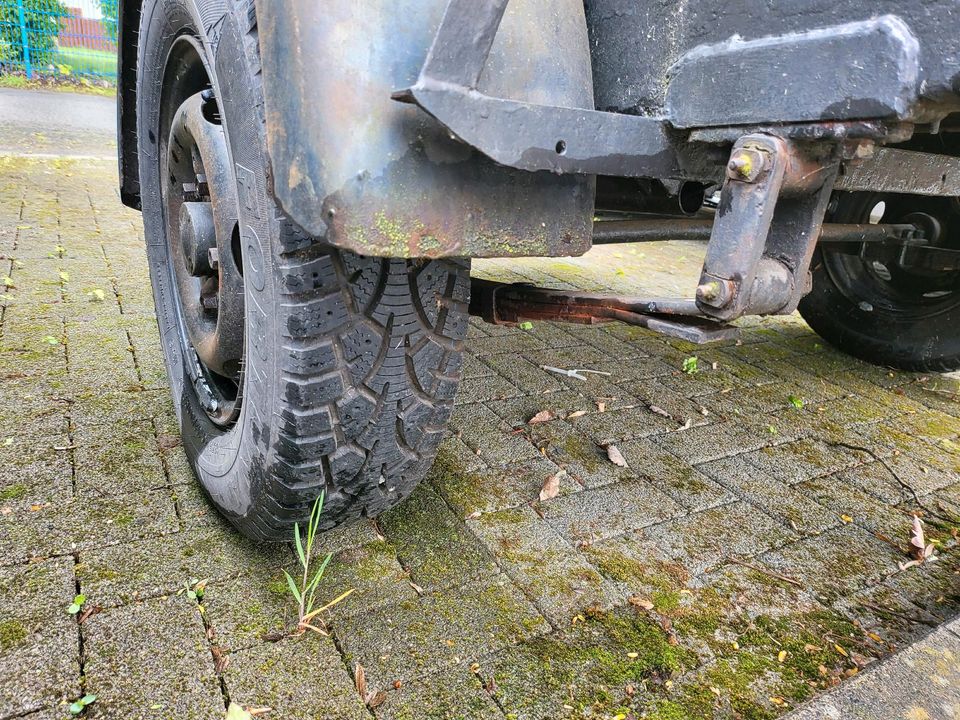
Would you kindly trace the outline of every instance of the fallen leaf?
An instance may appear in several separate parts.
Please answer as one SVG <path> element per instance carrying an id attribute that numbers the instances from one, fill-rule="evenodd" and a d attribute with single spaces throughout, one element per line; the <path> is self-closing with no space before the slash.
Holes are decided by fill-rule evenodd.
<path id="1" fill-rule="evenodd" d="M 650 405 L 649 410 L 654 413 L 660 415 L 669 419 L 672 419 L 672 415 L 661 407 L 654 405 Z"/>
<path id="2" fill-rule="evenodd" d="M 841 646 L 839 644 L 835 644 L 834 647 L 836 651 L 840 654 L 845 657 L 849 657 L 849 653 Z"/>
<path id="3" fill-rule="evenodd" d="M 373 709 L 378 707 L 384 703 L 386 699 L 386 692 L 382 690 L 375 693 L 365 700 L 366 704 L 369 708 Z"/>
<path id="4" fill-rule="evenodd" d="M 606 403 L 601 401 L 599 401 L 595 404 L 597 404 L 598 412 L 602 413 L 605 412 L 606 408 Z"/>
<path id="5" fill-rule="evenodd" d="M 608 458 L 612 462 L 617 466 L 625 468 L 629 467 L 623 455 L 615 445 L 610 444 L 605 446 Z"/>
<path id="6" fill-rule="evenodd" d="M 911 553 L 916 563 L 922 563 L 933 554 L 934 548 L 933 544 L 927 544 L 923 528 L 922 522 L 918 516 L 914 514 L 913 518 L 911 538 L 910 542 L 911 548 Z"/>
<path id="7" fill-rule="evenodd" d="M 655 607 L 653 602 L 644 596 L 637 594 L 633 594 L 627 599 L 630 604 L 648 611 L 653 609 Z"/>
<path id="8" fill-rule="evenodd" d="M 561 477 L 567 473 L 562 469 L 550 476 L 544 481 L 539 494 L 539 501 L 545 501 L 554 498 L 559 494 L 560 482 Z"/>
<path id="9" fill-rule="evenodd" d="M 542 410 L 532 417 L 528 422 L 529 425 L 542 423 L 550 421 L 556 418 L 556 414 L 552 411 L 548 410 Z"/>
<path id="10" fill-rule="evenodd" d="M 573 412 L 566 416 L 566 419 L 573 419 L 581 417 L 587 414 L 587 411 L 583 410 L 579 410 Z"/>
<path id="11" fill-rule="evenodd" d="M 482 513 L 480 510 L 476 510 L 471 513 L 467 516 L 466 515 L 466 519 L 476 519 L 480 517 L 481 517 Z"/>
<path id="12" fill-rule="evenodd" d="M 787 651 L 785 650 L 781 650 L 778 654 L 778 658 L 777 658 L 779 663 L 783 663 L 785 660 L 787 656 Z"/>
<path id="13" fill-rule="evenodd" d="M 631 659 L 635 659 L 639 657 L 639 653 L 635 652 L 627 652 L 627 657 Z"/>
<path id="14" fill-rule="evenodd" d="M 365 699 L 367 692 L 367 686 L 364 667 L 358 663 L 356 663 L 354 671 L 354 676 L 355 686 L 361 699 Z"/>
<path id="15" fill-rule="evenodd" d="M 849 515 L 845 514 L 842 514 L 838 517 L 845 523 L 849 523 L 853 522 L 853 518 Z"/>
<path id="16" fill-rule="evenodd" d="M 412 581 L 408 581 L 411 587 L 418 595 L 422 596 L 425 592 L 423 587 L 420 586 Z"/>

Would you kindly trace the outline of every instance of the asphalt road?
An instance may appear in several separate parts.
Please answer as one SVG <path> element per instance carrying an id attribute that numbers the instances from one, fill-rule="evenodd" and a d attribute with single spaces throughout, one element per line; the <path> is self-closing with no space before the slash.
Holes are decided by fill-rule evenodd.
<path id="1" fill-rule="evenodd" d="M 115 98 L 74 93 L 0 88 L 0 152 L 39 155 L 112 157 L 116 155 L 116 103 Z"/>

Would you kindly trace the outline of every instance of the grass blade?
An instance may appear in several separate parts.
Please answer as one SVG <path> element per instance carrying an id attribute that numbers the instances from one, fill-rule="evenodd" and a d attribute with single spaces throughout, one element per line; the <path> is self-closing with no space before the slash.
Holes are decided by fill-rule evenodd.
<path id="1" fill-rule="evenodd" d="M 302 596 L 300 592 L 297 588 L 295 581 L 287 571 L 283 569 L 283 572 L 287 580 L 289 588 L 294 596 L 298 603 L 302 603 Z"/>
<path id="2" fill-rule="evenodd" d="M 296 550 L 302 566 L 306 567 L 307 562 L 306 559 L 299 529 L 299 524 L 295 522 L 294 530 Z"/>
<path id="3" fill-rule="evenodd" d="M 318 614 L 334 606 L 344 600 L 356 590 L 352 587 L 351 589 L 343 593 L 332 601 L 321 607 L 303 616 L 302 621 L 308 622 Z"/>

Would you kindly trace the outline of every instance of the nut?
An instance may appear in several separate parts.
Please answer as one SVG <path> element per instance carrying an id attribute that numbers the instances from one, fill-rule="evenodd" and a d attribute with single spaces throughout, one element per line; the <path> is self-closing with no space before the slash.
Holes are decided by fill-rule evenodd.
<path id="1" fill-rule="evenodd" d="M 732 280 L 708 280 L 707 282 L 703 282 L 697 287 L 696 294 L 697 301 L 703 304 L 716 308 L 722 308 L 727 306 L 735 295 L 736 285 Z"/>
<path id="2" fill-rule="evenodd" d="M 727 176 L 732 179 L 750 183 L 756 182 L 766 168 L 766 153 L 754 148 L 738 148 L 732 154 L 727 166 Z"/>

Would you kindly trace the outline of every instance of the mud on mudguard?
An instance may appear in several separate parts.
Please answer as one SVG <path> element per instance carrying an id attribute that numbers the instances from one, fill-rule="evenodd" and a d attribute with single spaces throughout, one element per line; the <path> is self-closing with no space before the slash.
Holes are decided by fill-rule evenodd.
<path id="1" fill-rule="evenodd" d="M 362 254 L 396 257 L 578 255 L 590 248 L 594 179 L 589 176 L 526 172 L 501 166 L 454 138 L 442 125 L 413 106 L 391 101 L 391 91 L 414 84 L 441 20 L 447 0 L 325 0 L 257 0 L 272 188 L 283 210 L 310 234 L 325 235 L 331 244 Z M 582 0 L 513 0 L 502 22 L 477 89 L 500 97 L 565 107 L 593 108 L 590 54 Z"/>

